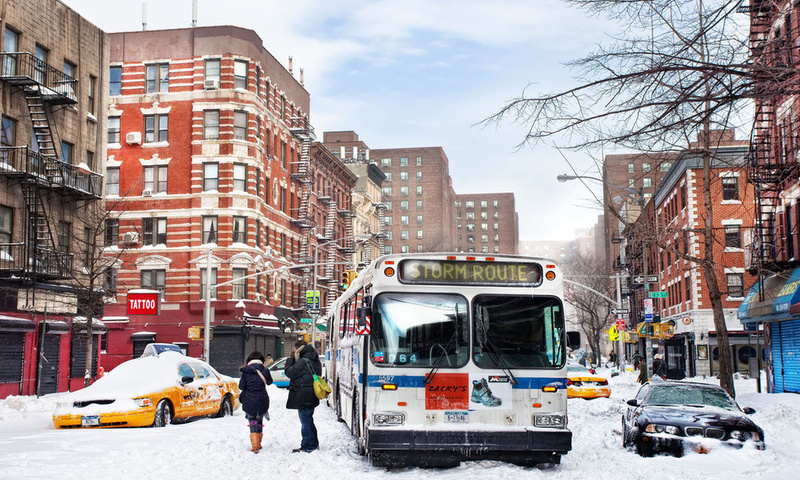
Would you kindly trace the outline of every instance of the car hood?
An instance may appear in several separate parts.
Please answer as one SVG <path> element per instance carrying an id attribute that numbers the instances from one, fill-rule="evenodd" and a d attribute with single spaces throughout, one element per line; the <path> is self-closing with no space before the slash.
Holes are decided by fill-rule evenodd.
<path id="1" fill-rule="evenodd" d="M 642 416 L 652 423 L 661 423 L 686 426 L 728 426 L 753 427 L 754 423 L 742 412 L 727 410 L 722 408 L 706 406 L 702 407 L 682 406 L 643 406 L 642 411 Z"/>

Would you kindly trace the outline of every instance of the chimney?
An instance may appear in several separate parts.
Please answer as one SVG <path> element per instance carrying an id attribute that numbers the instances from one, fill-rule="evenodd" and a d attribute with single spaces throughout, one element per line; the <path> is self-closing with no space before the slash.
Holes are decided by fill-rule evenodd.
<path id="1" fill-rule="evenodd" d="M 144 1 L 142 4 L 142 29 L 145 30 L 147 29 L 147 5 Z"/>
<path id="2" fill-rule="evenodd" d="M 198 0 L 193 0 L 192 11 L 192 28 L 196 27 L 197 25 L 197 20 L 198 4 Z"/>
<path id="3" fill-rule="evenodd" d="M 300 68 L 299 71 L 300 72 L 299 77 L 299 81 L 301 86 L 304 86 L 303 75 L 303 68 Z"/>

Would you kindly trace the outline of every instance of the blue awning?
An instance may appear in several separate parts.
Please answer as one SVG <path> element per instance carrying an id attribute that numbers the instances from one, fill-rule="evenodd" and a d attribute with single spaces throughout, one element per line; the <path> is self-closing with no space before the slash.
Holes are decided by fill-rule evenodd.
<path id="1" fill-rule="evenodd" d="M 748 293 L 738 310 L 737 315 L 741 323 L 746 326 L 758 322 L 772 322 L 784 320 L 798 316 L 797 312 L 800 311 L 800 268 L 789 271 L 785 271 L 765 278 L 763 282 L 763 300 L 759 302 L 760 283 L 756 283 Z"/>

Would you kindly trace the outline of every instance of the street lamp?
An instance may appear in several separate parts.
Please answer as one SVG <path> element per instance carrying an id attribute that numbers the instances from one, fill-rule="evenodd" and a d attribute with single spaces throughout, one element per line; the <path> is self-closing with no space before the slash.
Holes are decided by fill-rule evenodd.
<path id="1" fill-rule="evenodd" d="M 573 175 L 563 174 L 557 176 L 557 180 L 562 183 L 572 180 L 579 179 L 585 179 L 597 181 L 605 185 L 619 189 L 630 193 L 634 200 L 640 207 L 644 205 L 644 198 L 642 189 L 636 190 L 632 188 L 614 184 L 597 177 L 584 175 Z M 609 278 L 614 278 L 616 283 L 616 307 L 617 315 L 622 311 L 621 290 L 620 279 L 622 275 L 619 272 Z M 646 335 L 646 351 L 648 370 L 651 371 L 652 357 L 650 338 L 649 335 Z M 624 348 L 624 338 L 620 333 L 618 343 L 619 357 L 620 365 L 625 355 Z M 647 278 L 646 243 L 643 243 L 644 276 L 646 282 Z M 645 282 L 646 290 L 649 290 L 649 283 Z"/>

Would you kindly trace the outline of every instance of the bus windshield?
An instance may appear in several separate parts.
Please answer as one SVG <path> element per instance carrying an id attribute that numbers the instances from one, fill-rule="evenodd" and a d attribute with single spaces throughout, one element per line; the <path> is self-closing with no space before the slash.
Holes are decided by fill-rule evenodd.
<path id="1" fill-rule="evenodd" d="M 564 331 L 564 320 L 561 302 L 556 297 L 542 297 L 499 295 L 479 295 L 474 298 L 472 311 L 474 324 L 473 361 L 477 366 L 485 368 L 557 368 L 562 366 L 565 358 Z"/>
<path id="2" fill-rule="evenodd" d="M 385 293 L 377 296 L 373 303 L 373 316 L 371 328 L 371 353 L 373 362 L 380 365 L 426 367 L 437 365 L 444 368 L 465 365 L 469 357 L 468 330 L 465 325 L 468 317 L 468 307 L 465 297 L 451 294 L 397 293 Z"/>

